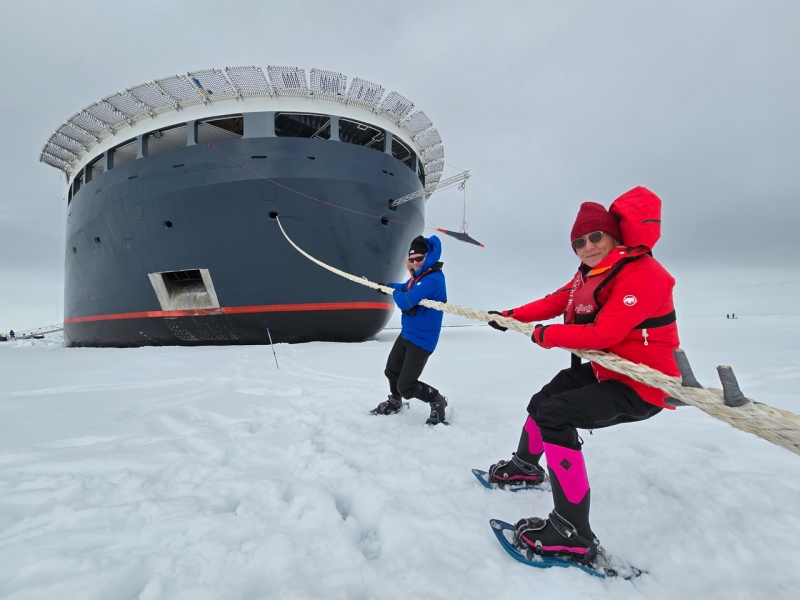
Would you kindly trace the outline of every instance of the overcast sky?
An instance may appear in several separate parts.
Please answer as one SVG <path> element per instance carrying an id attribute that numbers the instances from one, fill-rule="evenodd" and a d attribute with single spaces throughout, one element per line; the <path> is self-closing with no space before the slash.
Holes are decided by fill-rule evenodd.
<path id="1" fill-rule="evenodd" d="M 332 70 L 374 81 L 411 99 L 434 121 L 445 143 L 445 161 L 472 172 L 467 191 L 469 233 L 487 245 L 483 250 L 445 239 L 443 257 L 451 302 L 486 309 L 510 308 L 539 297 L 569 281 L 578 263 L 569 246 L 569 232 L 580 202 L 592 200 L 608 206 L 615 197 L 638 184 L 650 188 L 663 199 L 663 236 L 654 254 L 677 279 L 676 303 L 679 316 L 800 314 L 800 278 L 796 258 L 800 221 L 800 1 L 575 1 L 461 2 L 301 1 L 140 1 L 132 3 L 87 0 L 46 2 L 5 4 L 0 27 L 2 142 L 0 146 L 0 331 L 45 325 L 62 319 L 64 219 L 61 173 L 38 162 L 38 154 L 51 133 L 77 110 L 118 90 L 160 77 L 205 68 L 244 65 L 286 65 Z M 428 204 L 429 225 L 459 229 L 463 195 L 455 190 L 433 195 Z"/>

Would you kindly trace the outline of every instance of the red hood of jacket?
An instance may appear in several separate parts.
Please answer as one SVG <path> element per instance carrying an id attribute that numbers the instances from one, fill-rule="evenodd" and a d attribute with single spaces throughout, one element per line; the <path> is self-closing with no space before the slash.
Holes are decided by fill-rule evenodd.
<path id="1" fill-rule="evenodd" d="M 623 244 L 631 248 L 640 246 L 644 246 L 652 250 L 659 239 L 661 234 L 661 199 L 651 191 L 640 186 L 626 192 L 613 201 L 608 211 L 618 219 Z"/>

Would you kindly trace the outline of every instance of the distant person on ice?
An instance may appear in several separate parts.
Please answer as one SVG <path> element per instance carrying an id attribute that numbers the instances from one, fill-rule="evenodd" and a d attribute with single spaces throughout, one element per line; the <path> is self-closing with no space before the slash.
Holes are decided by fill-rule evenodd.
<path id="1" fill-rule="evenodd" d="M 445 423 L 445 408 L 448 402 L 437 389 L 418 380 L 438 341 L 442 324 L 443 313 L 417 304 L 423 299 L 447 302 L 445 278 L 442 269 L 443 263 L 439 262 L 441 255 L 441 242 L 435 235 L 428 238 L 419 235 L 411 243 L 406 264 L 410 277 L 406 282 L 383 284 L 394 289 L 393 299 L 402 312 L 401 332 L 395 342 L 387 360 L 385 375 L 389 381 L 390 393 L 386 401 L 380 403 L 372 412 L 381 415 L 389 415 L 399 412 L 403 406 L 403 399 L 417 398 L 430 405 L 429 424 Z"/>
<path id="2" fill-rule="evenodd" d="M 673 300 L 674 278 L 652 257 L 651 250 L 660 236 L 660 199 L 646 188 L 638 187 L 615 199 L 608 212 L 602 205 L 591 202 L 582 203 L 570 235 L 572 248 L 582 262 L 572 280 L 553 293 L 523 306 L 498 313 L 524 322 L 547 320 L 565 314 L 565 324 L 537 325 L 531 340 L 543 348 L 561 347 L 579 350 L 601 350 L 616 354 L 634 363 L 644 364 L 673 377 L 680 375 L 673 353 L 679 344 Z M 545 454 L 555 507 L 547 519 L 533 517 L 520 520 L 515 527 L 516 543 L 544 556 L 565 555 L 588 565 L 595 560 L 599 543 L 589 524 L 590 490 L 578 428 L 591 430 L 647 419 L 668 408 L 664 393 L 592 363 L 583 363 L 573 355 L 573 367 L 563 370 L 531 398 L 517 451 L 510 459 L 490 466 L 490 480 L 499 486 L 536 486 L 546 479 L 540 460 Z M 494 321 L 491 326 L 505 330 Z"/>

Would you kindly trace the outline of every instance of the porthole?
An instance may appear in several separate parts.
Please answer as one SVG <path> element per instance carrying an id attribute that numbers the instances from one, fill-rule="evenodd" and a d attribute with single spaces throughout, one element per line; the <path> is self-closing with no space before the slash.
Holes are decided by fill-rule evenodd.
<path id="1" fill-rule="evenodd" d="M 173 223 L 169 220 L 167 220 L 163 222 L 165 228 L 170 229 L 173 227 Z"/>
<path id="2" fill-rule="evenodd" d="M 101 244 L 101 238 L 99 237 L 94 237 L 94 240 L 97 245 Z"/>
<path id="3" fill-rule="evenodd" d="M 388 226 L 389 222 L 389 220 L 387 217 L 383 216 L 380 218 L 380 222 L 382 226 Z"/>
<path id="4" fill-rule="evenodd" d="M 77 249 L 74 245 L 72 248 L 73 254 L 77 254 Z"/>

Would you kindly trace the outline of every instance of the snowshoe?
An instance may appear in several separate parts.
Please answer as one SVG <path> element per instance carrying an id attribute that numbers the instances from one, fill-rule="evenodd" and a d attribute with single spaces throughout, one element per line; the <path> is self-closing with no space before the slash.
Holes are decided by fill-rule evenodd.
<path id="1" fill-rule="evenodd" d="M 594 559 L 589 562 L 577 560 L 567 555 L 544 555 L 536 553 L 528 544 L 519 545 L 515 526 L 497 519 L 491 519 L 490 525 L 497 539 L 505 551 L 514 559 L 529 566 L 540 568 L 560 567 L 564 568 L 573 567 L 599 578 L 614 578 L 618 577 L 627 580 L 636 578 L 647 572 L 634 567 L 620 559 L 610 556 L 601 546 L 597 545 Z"/>
<path id="2" fill-rule="evenodd" d="M 515 492 L 527 490 L 550 491 L 551 489 L 549 482 L 545 479 L 540 483 L 532 484 L 522 483 L 514 485 L 506 485 L 502 486 L 490 479 L 490 474 L 486 471 L 473 468 L 472 473 L 481 484 L 488 489 L 500 489 Z"/>
<path id="3" fill-rule="evenodd" d="M 380 403 L 376 408 L 371 410 L 370 413 L 374 415 L 391 415 L 399 412 L 405 407 L 409 407 L 408 403 L 403 401 L 399 396 L 389 395 L 386 401 Z"/>

